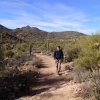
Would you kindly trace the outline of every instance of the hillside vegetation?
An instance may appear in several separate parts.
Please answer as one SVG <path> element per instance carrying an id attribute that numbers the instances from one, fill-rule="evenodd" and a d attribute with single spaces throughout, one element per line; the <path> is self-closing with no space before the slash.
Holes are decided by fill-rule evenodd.
<path id="1" fill-rule="evenodd" d="M 85 92 L 86 92 L 84 96 L 82 97 L 86 100 L 99 100 L 100 98 L 100 34 L 96 34 L 98 35 L 93 35 L 85 37 L 81 37 L 76 43 L 77 44 L 72 44 L 72 47 L 71 45 L 69 51 L 67 51 L 67 55 L 74 61 L 74 65 L 73 72 L 74 80 L 77 84 L 78 81 L 79 83 L 86 82 L 84 83 L 88 82 L 87 89 Z M 83 88 L 85 88 L 84 86 Z"/>
<path id="2" fill-rule="evenodd" d="M 75 83 L 75 84 L 80 83 L 88 83 L 88 87 L 83 96 L 84 100 L 100 100 L 100 33 L 94 35 L 90 35 L 88 36 L 81 33 L 72 31 L 60 32 L 53 32 L 49 33 L 45 31 L 43 31 L 37 28 L 28 26 L 20 28 L 14 29 L 9 29 L 1 25 L 0 26 L 0 99 L 5 100 L 7 97 L 12 96 L 9 98 L 14 98 L 19 97 L 25 93 L 28 94 L 25 92 L 22 94 L 22 91 L 26 91 L 29 90 L 30 86 L 32 85 L 31 82 L 33 82 L 35 87 L 35 82 L 37 81 L 37 77 L 39 73 L 37 69 L 42 65 L 40 59 L 37 58 L 33 53 L 38 53 L 42 52 L 42 54 L 46 54 L 51 55 L 55 49 L 56 46 L 60 45 L 62 48 L 64 52 L 64 63 L 66 63 L 73 62 L 74 64 L 70 76 L 72 76 Z M 32 56 L 29 55 L 29 46 L 32 45 Z M 23 71 L 21 67 L 25 63 L 26 63 L 27 69 Z M 29 65 L 25 62 L 30 62 L 31 60 L 32 65 Z M 32 68 L 28 67 L 31 66 Z M 13 86 L 10 85 L 13 84 Z M 5 95 L 2 94 L 7 94 Z"/>

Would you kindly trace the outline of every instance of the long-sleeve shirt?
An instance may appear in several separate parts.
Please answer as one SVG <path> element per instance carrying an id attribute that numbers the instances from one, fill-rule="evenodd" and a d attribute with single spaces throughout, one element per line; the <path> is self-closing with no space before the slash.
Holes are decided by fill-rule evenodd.
<path id="1" fill-rule="evenodd" d="M 54 53 L 54 59 L 59 59 L 57 60 L 62 59 L 63 59 L 63 57 L 64 55 L 62 50 L 57 51 L 57 49 Z"/>

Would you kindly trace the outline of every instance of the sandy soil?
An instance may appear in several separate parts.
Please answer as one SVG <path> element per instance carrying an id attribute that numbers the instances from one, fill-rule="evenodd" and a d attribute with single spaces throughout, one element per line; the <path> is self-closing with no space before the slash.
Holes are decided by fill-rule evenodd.
<path id="1" fill-rule="evenodd" d="M 36 90 L 36 94 L 35 94 L 28 96 L 22 97 L 18 99 L 15 100 L 84 100 L 81 97 L 81 90 L 80 86 L 83 84 L 77 84 L 73 82 L 73 78 L 70 75 L 71 71 L 70 73 L 69 70 L 66 70 L 66 66 L 65 65 L 67 64 L 62 64 L 61 72 L 59 73 L 62 74 L 58 76 L 56 73 L 55 61 L 54 60 L 51 56 L 48 56 L 40 54 L 36 54 L 36 56 L 40 59 L 41 59 L 42 64 L 39 69 L 40 75 L 36 86 L 32 88 L 33 91 Z"/>

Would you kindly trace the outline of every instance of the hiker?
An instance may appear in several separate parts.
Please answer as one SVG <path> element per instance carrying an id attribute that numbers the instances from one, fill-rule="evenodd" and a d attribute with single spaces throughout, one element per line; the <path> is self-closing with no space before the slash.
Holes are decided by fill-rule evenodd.
<path id="1" fill-rule="evenodd" d="M 29 53 L 31 57 L 32 49 L 32 44 L 30 44 L 29 47 Z"/>
<path id="2" fill-rule="evenodd" d="M 63 61 L 63 55 L 64 57 L 63 52 L 60 46 L 58 46 L 54 52 L 54 57 L 56 64 L 56 68 L 58 76 L 61 69 L 61 64 Z"/>

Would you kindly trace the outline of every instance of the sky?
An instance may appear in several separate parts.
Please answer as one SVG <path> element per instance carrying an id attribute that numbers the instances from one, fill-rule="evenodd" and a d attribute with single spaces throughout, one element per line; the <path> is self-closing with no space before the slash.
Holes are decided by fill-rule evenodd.
<path id="1" fill-rule="evenodd" d="M 0 0 L 0 24 L 12 29 L 21 27 L 29 25 L 29 26 L 33 27 L 37 27 L 43 30 L 51 32 L 52 31 L 78 31 L 86 34 L 90 34 L 92 33 L 100 30 L 100 0 Z"/>

